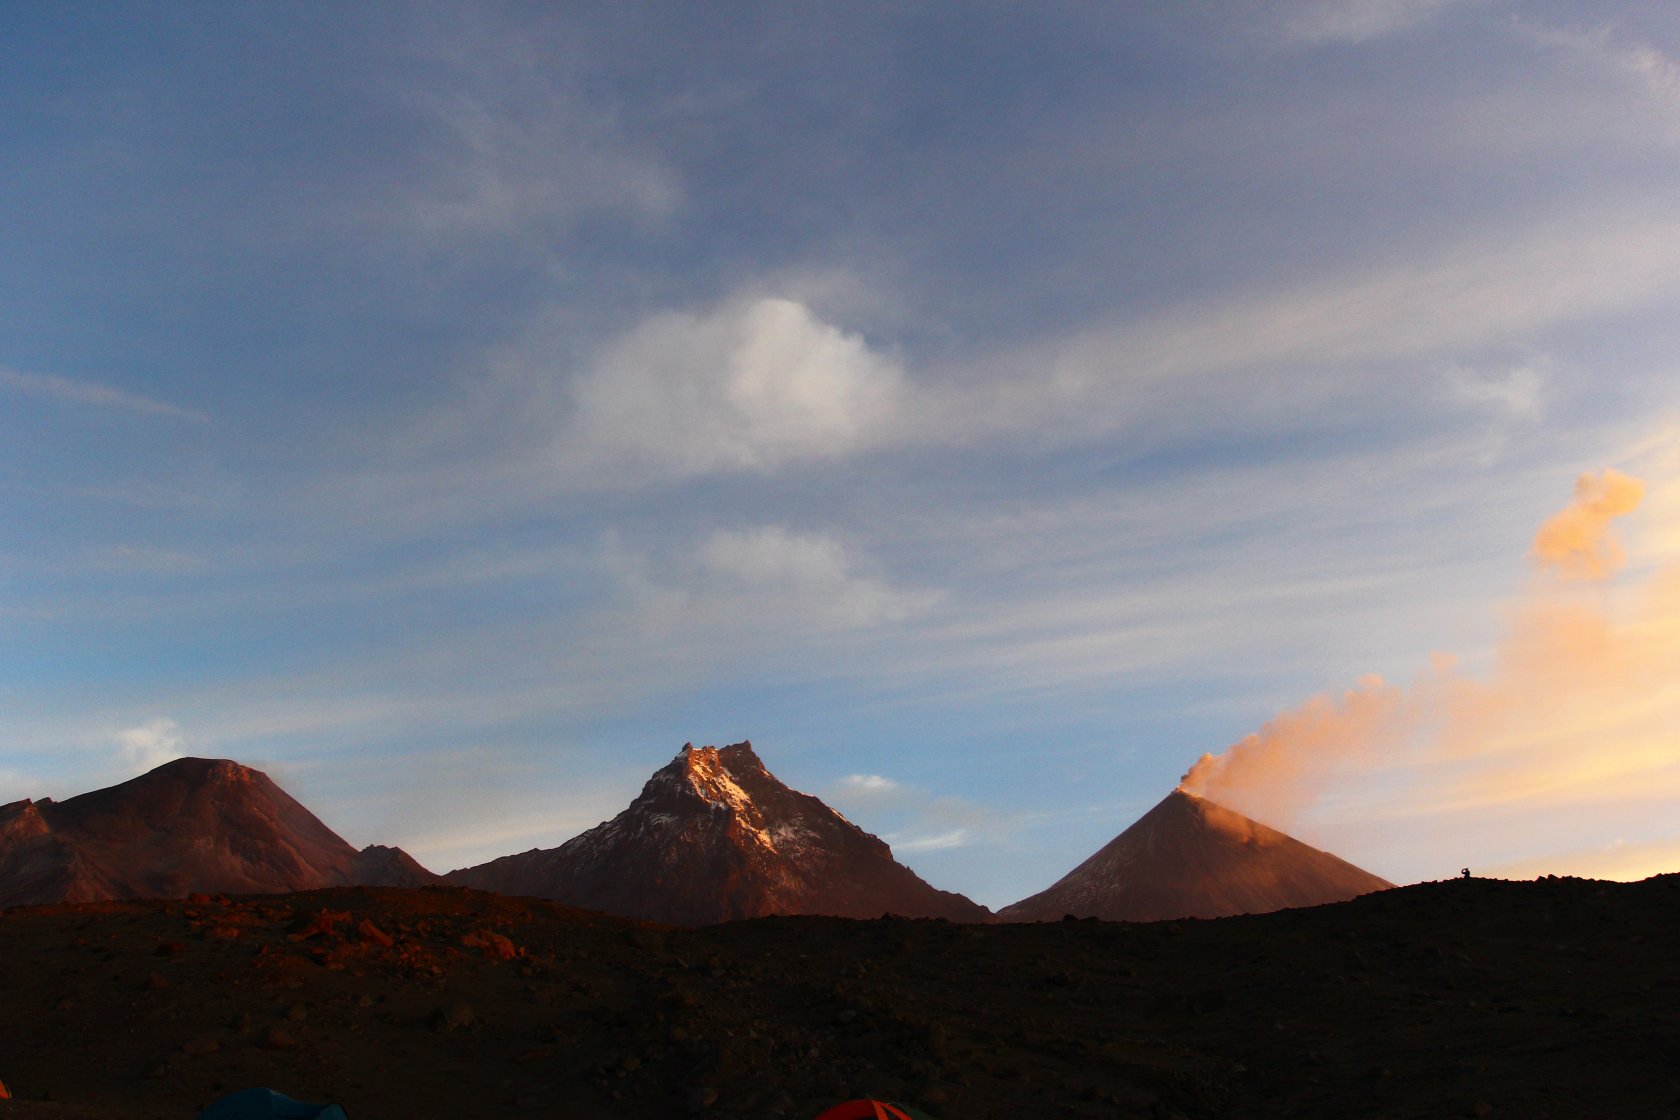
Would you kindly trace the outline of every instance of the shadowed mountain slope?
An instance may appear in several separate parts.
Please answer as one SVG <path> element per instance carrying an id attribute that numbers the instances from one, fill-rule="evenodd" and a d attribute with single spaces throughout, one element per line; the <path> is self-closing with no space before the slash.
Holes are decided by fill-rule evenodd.
<path id="1" fill-rule="evenodd" d="M 416 886 L 438 880 L 400 850 L 373 846 L 359 853 L 263 773 L 228 760 L 185 758 L 171 761 L 133 780 L 62 801 L 20 801 L 0 808 L 0 906 L 155 897 L 178 897 L 190 893 L 266 893 L 360 884 Z"/>
<path id="2" fill-rule="evenodd" d="M 1147 921 L 1192 917 L 1209 918 L 1339 902 L 1394 885 L 1345 861 L 1216 804 L 1176 790 L 1144 816 L 1050 888 L 998 911 L 999 921 L 1049 921 L 1068 915 L 1127 921 Z"/>
<path id="3" fill-rule="evenodd" d="M 816 798 L 790 789 L 767 771 L 747 741 L 722 748 L 685 746 L 674 760 L 651 777 L 638 797 L 621 814 L 553 849 L 533 850 L 447 874 L 449 882 L 510 894 L 528 895 L 625 916 L 688 925 L 701 925 L 772 914 L 809 914 L 875 918 L 884 913 L 983 922 L 990 912 L 961 895 L 936 890 L 894 859 L 887 844 L 858 828 Z"/>

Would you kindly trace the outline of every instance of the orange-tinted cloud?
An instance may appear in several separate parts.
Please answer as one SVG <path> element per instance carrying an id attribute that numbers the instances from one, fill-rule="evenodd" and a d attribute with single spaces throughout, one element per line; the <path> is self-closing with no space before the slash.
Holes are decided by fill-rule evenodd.
<path id="1" fill-rule="evenodd" d="M 1630 513 L 1638 507 L 1644 496 L 1645 483 L 1612 469 L 1607 469 L 1598 475 L 1584 474 L 1577 480 L 1575 501 L 1546 521 L 1535 536 L 1532 552 L 1537 560 L 1567 579 L 1604 579 L 1622 566 L 1624 555 L 1610 528 L 1612 518 Z"/>
<path id="2" fill-rule="evenodd" d="M 1452 658 L 1437 656 L 1408 688 L 1370 678 L 1338 697 L 1316 696 L 1218 755 L 1204 755 L 1185 776 L 1182 788 L 1284 829 L 1292 827 L 1329 792 L 1348 794 L 1384 815 L 1450 833 L 1456 815 L 1499 814 L 1532 833 L 1532 853 L 1555 847 L 1549 832 L 1601 817 L 1607 826 L 1631 806 L 1661 812 L 1680 799 L 1680 568 L 1645 573 L 1628 587 L 1613 586 L 1624 557 L 1611 523 L 1639 508 L 1645 485 L 1616 470 L 1581 477 L 1573 503 L 1543 523 L 1531 550 L 1541 572 L 1514 610 L 1487 679 L 1466 676 Z"/>

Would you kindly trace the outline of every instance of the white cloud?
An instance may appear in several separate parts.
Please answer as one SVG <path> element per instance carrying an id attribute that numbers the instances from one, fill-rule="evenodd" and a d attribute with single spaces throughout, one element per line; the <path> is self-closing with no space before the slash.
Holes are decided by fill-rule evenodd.
<path id="1" fill-rule="evenodd" d="M 112 409 L 207 424 L 210 419 L 206 414 L 118 389 L 107 385 L 46 374 L 27 373 L 0 367 L 0 386 L 20 392 L 73 404 Z"/>
<path id="2" fill-rule="evenodd" d="M 1389 418 L 1440 407 L 1443 394 L 1407 392 L 1405 378 L 1484 368 L 1488 349 L 1542 351 L 1559 347 L 1552 332 L 1658 305 L 1680 291 L 1680 221 L 1667 211 L 1627 204 L 1550 214 L 1300 282 L 1178 302 L 1161 311 L 1035 339 L 996 356 L 911 370 L 893 354 L 789 298 L 742 294 L 699 311 L 658 311 L 603 346 L 570 377 L 563 356 L 567 340 L 556 319 L 486 357 L 487 372 L 448 405 L 427 411 L 394 437 L 382 469 L 331 484 L 332 501 L 354 503 L 358 524 L 467 519 L 547 501 L 568 491 L 654 487 L 703 476 L 786 473 L 889 449 L 947 450 L 1000 444 L 1065 447 L 1120 435 L 1136 455 L 1186 439 L 1241 437 L 1335 423 L 1339 411 Z M 1460 402 L 1503 408 L 1511 419 L 1531 419 L 1551 394 L 1568 395 L 1575 366 L 1543 364 L 1460 376 Z"/>
<path id="3" fill-rule="evenodd" d="M 184 755 L 184 741 L 179 724 L 172 719 L 159 718 L 142 725 L 117 731 L 116 738 L 122 763 L 133 771 L 144 772 Z"/>
<path id="4" fill-rule="evenodd" d="M 723 470 L 767 470 L 792 462 L 830 459 L 883 443 L 891 437 L 905 394 L 903 372 L 896 362 L 872 350 L 862 338 L 821 321 L 804 305 L 786 298 L 737 299 L 703 314 L 669 312 L 655 315 L 607 348 L 576 390 L 576 415 L 559 456 L 579 468 L 632 469 L 646 475 L 678 476 Z"/>
<path id="5" fill-rule="evenodd" d="M 898 790 L 900 784 L 889 778 L 875 774 L 852 774 L 841 779 L 839 785 L 848 792 L 854 795 L 863 795 L 889 793 Z"/>

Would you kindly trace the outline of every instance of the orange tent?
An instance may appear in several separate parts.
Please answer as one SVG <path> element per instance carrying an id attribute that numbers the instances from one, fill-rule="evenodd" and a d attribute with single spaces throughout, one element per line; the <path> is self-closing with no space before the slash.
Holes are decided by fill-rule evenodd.
<path id="1" fill-rule="evenodd" d="M 815 1120 L 913 1120 L 912 1115 L 900 1107 L 881 1101 L 870 1099 L 860 1099 L 843 1103 L 821 1113 Z"/>

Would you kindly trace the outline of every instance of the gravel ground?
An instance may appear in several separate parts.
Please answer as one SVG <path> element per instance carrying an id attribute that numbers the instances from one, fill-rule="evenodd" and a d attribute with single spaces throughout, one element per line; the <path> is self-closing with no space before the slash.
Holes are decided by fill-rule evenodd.
<path id="1" fill-rule="evenodd" d="M 219 1094 L 258 1085 L 344 1106 L 352 1120 L 534 1116 L 807 1118 L 844 1097 L 874 1095 L 913 1105 L 936 1117 L 1523 1117 L 1672 1117 L 1680 1114 L 1680 967 L 1671 945 L 1680 911 L 1680 875 L 1627 885 L 1564 879 L 1521 883 L 1475 880 L 1420 884 L 1329 907 L 1215 921 L 961 925 L 937 920 L 774 918 L 696 929 L 672 929 L 459 888 L 345 889 L 276 896 L 19 908 L 0 914 L 0 1075 L 15 1097 L 0 1103 L 0 1120 L 187 1120 Z"/>

